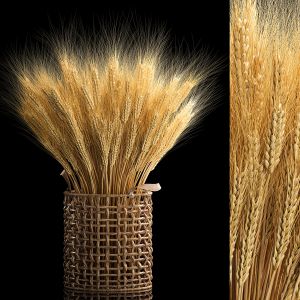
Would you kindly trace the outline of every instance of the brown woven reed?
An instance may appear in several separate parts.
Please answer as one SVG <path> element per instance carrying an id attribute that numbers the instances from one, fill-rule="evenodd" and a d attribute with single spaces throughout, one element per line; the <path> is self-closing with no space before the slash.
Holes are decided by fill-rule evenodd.
<path id="1" fill-rule="evenodd" d="M 145 292 L 141 292 L 126 294 L 110 294 L 106 295 L 102 294 L 94 293 L 81 292 L 77 291 L 65 290 L 64 293 L 64 300 L 152 300 L 153 296 L 151 291 Z"/>
<path id="2" fill-rule="evenodd" d="M 68 289 L 109 293 L 147 291 L 152 289 L 152 204 L 151 193 L 134 194 L 131 198 L 127 195 L 90 195 L 65 192 L 64 207 L 64 286 Z"/>

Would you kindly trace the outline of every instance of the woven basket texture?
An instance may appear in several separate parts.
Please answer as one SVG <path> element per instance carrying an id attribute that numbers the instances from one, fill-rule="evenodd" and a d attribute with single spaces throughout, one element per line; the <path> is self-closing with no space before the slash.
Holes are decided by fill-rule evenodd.
<path id="1" fill-rule="evenodd" d="M 65 192 L 64 207 L 64 285 L 66 289 L 107 293 L 148 291 L 152 290 L 152 266 L 153 262 L 152 251 L 152 199 L 149 193 L 136 194 L 132 196 L 124 195 L 90 195 Z"/>
<path id="2" fill-rule="evenodd" d="M 64 293 L 64 300 L 152 300 L 153 296 L 151 291 L 145 292 L 139 292 L 127 294 L 117 293 L 119 294 L 106 294 L 90 293 L 74 291 L 69 290 L 65 290 Z"/>

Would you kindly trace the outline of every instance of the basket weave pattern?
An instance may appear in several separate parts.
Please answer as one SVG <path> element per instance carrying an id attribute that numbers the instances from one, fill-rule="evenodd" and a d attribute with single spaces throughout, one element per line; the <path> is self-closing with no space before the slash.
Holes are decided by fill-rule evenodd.
<path id="1" fill-rule="evenodd" d="M 150 194 L 139 194 L 132 197 L 125 195 L 112 195 L 108 196 L 98 195 L 84 195 L 65 192 L 64 209 L 64 287 L 76 290 L 110 292 L 131 292 L 151 290 L 152 286 L 152 201 Z"/>
<path id="2" fill-rule="evenodd" d="M 113 294 L 107 294 L 89 293 L 71 290 L 65 290 L 64 293 L 64 300 L 152 300 L 153 296 L 151 291 L 144 292 L 140 292 L 127 294 L 128 293 L 122 294 L 123 293 Z"/>

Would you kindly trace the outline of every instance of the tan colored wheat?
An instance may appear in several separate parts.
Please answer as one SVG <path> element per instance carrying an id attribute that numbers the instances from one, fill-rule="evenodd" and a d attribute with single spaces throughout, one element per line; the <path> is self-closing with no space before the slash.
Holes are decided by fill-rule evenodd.
<path id="1" fill-rule="evenodd" d="M 300 300 L 300 294 L 300 236 L 300 218 L 299 214 L 300 192 L 300 33 L 299 13 L 300 3 L 296 1 L 293 7 L 288 7 L 286 2 L 278 1 L 274 3 L 266 2 L 269 8 L 254 0 L 233 0 L 231 4 L 230 39 L 230 188 L 230 273 L 231 299 L 271 300 Z"/>
<path id="2" fill-rule="evenodd" d="M 201 113 L 206 104 L 206 96 L 196 87 L 206 79 L 207 69 L 203 67 L 200 71 L 189 64 L 185 67 L 171 60 L 166 63 L 161 51 L 162 47 L 159 41 L 148 42 L 148 46 L 141 46 L 142 43 L 136 43 L 133 51 L 126 49 L 112 39 L 106 43 L 96 46 L 81 45 L 81 52 L 73 51 L 69 41 L 60 43 L 54 47 L 53 56 L 44 58 L 40 63 L 28 61 L 16 66 L 16 74 L 18 79 L 17 96 L 19 103 L 16 107 L 17 112 L 37 139 L 62 166 L 66 172 L 65 177 L 71 189 L 79 193 L 91 193 L 112 194 L 127 193 L 132 188 L 144 183 L 150 173 L 162 158 L 180 139 L 195 121 L 195 116 Z"/>

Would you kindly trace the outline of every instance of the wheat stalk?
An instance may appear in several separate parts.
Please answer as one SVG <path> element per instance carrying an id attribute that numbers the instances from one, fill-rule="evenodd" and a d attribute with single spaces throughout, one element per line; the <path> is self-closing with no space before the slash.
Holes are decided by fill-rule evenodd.
<path id="1" fill-rule="evenodd" d="M 65 38 L 52 45 L 51 54 L 41 53 L 42 60 L 32 61 L 28 59 L 14 61 L 14 70 L 17 80 L 15 95 L 19 103 L 13 107 L 28 129 L 51 155 L 58 161 L 65 170 L 64 174 L 70 189 L 78 193 L 123 194 L 139 185 L 144 184 L 149 174 L 169 150 L 185 136 L 199 118 L 207 105 L 209 96 L 205 93 L 207 80 L 211 69 L 204 59 L 199 59 L 189 62 L 164 56 L 164 39 L 150 37 L 146 39 L 142 37 L 137 41 L 115 33 L 99 44 L 88 43 L 88 39 L 79 44 L 71 39 Z M 132 46 L 125 47 L 126 43 Z"/>
<path id="2" fill-rule="evenodd" d="M 300 28 L 299 18 L 300 2 L 295 0 L 294 6 L 287 7 L 282 0 L 274 3 L 251 0 L 231 0 L 230 38 L 230 198 L 230 273 L 231 299 L 299 300 L 299 267 L 300 263 L 299 244 L 300 220 L 299 222 L 300 188 L 299 180 L 300 170 L 299 150 L 300 76 L 300 42 L 299 38 Z M 285 22 L 287 15 L 292 22 Z"/>

